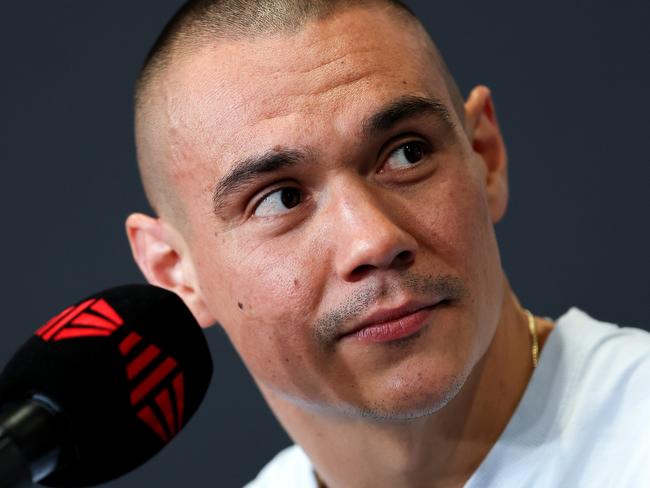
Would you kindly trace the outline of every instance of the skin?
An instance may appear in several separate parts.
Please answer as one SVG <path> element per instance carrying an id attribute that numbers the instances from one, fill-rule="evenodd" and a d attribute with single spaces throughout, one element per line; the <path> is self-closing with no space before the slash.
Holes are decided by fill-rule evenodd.
<path id="1" fill-rule="evenodd" d="M 195 53 L 179 57 L 151 93 L 148 113 L 137 120 L 139 156 L 165 158 L 170 182 L 183 206 L 183 224 L 165 213 L 159 218 L 133 213 L 126 222 L 134 257 L 149 282 L 178 292 L 204 327 L 217 321 L 225 330 L 280 422 L 307 453 L 327 487 L 461 486 L 481 462 L 511 417 L 532 373 L 527 321 L 503 273 L 493 227 L 505 214 L 508 197 L 506 153 L 489 90 L 479 85 L 466 100 L 464 122 L 455 114 L 441 74 L 432 61 L 430 42 L 422 30 L 379 7 L 348 9 L 326 19 L 308 24 L 298 33 L 212 43 Z M 339 338 L 371 313 L 412 301 L 428 303 L 442 299 L 447 300 L 432 310 L 422 331 L 408 339 L 376 344 Z M 228 191 L 215 213 L 214 187 L 244 158 L 280 150 L 301 150 L 309 155 L 307 161 L 264 175 L 243 191 Z M 364 135 L 364 120 L 404 96 L 435 99 L 448 109 L 449 123 L 429 112 L 416 113 L 369 138 Z M 298 204 L 286 209 L 278 192 L 283 188 L 296 188 L 301 196 Z M 427 149 L 416 165 L 404 160 L 405 142 Z M 538 318 L 542 343 L 553 325 Z"/>

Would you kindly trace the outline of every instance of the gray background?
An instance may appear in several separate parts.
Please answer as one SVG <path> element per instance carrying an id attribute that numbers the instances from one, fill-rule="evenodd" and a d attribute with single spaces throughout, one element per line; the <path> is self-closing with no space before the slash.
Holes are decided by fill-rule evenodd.
<path id="1" fill-rule="evenodd" d="M 505 268 L 523 304 L 538 313 L 556 317 L 575 304 L 599 319 L 649 327 L 648 305 L 650 178 L 650 71 L 648 67 L 650 8 L 648 2 L 578 1 L 534 2 L 455 1 L 442 6 L 423 1 L 410 1 L 440 45 L 465 94 L 474 84 L 485 83 L 492 88 L 509 149 L 512 198 L 508 216 L 498 229 Z M 63 0 L 55 2 L 3 2 L 0 12 L 0 136 L 2 237 L 1 241 L 3 333 L 0 342 L 1 365 L 38 325 L 68 304 L 96 290 L 142 279 L 131 259 L 122 223 L 130 211 L 147 209 L 136 173 L 132 132 L 131 88 L 139 65 L 162 26 L 180 4 L 178 0 L 90 2 Z M 216 366 L 211 392 L 198 415 L 174 443 L 147 465 L 107 487 L 242 486 L 288 440 L 267 409 L 249 377 L 220 329 L 207 330 Z"/>

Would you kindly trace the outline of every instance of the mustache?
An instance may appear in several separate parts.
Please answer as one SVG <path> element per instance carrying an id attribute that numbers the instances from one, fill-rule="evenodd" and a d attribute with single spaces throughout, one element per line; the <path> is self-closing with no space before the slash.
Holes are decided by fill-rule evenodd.
<path id="1" fill-rule="evenodd" d="M 398 292 L 407 290 L 417 297 L 435 296 L 447 300 L 461 300 L 469 295 L 468 289 L 458 277 L 447 274 L 432 276 L 406 271 L 397 279 L 381 285 L 377 283 L 370 283 L 366 286 L 355 291 L 341 304 L 318 319 L 312 328 L 315 341 L 322 348 L 327 348 L 333 344 L 341 334 L 344 326 L 351 321 L 358 319 L 366 314 L 368 310 L 382 298 L 388 298 Z"/>

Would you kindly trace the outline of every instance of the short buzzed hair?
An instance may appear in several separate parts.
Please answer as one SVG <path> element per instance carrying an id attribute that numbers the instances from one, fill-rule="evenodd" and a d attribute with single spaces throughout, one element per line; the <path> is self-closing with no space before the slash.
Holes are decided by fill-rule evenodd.
<path id="1" fill-rule="evenodd" d="M 176 57 L 196 52 L 211 40 L 237 40 L 266 34 L 298 32 L 309 21 L 321 20 L 347 8 L 361 6 L 384 5 L 393 9 L 396 14 L 419 25 L 426 34 L 426 31 L 413 11 L 399 0 L 187 0 L 166 25 L 146 58 L 137 80 L 135 89 L 136 145 L 140 146 L 138 138 L 138 119 L 149 101 L 148 90 L 160 80 Z M 138 163 L 142 181 L 148 201 L 156 213 L 176 220 L 183 215 L 181 204 L 166 174 L 164 162 L 150 160 L 138 149 Z M 463 98 L 442 57 L 431 40 L 433 61 L 441 71 L 455 111 L 460 120 L 464 119 Z"/>
<path id="2" fill-rule="evenodd" d="M 167 24 L 147 55 L 136 85 L 136 104 L 151 78 L 155 77 L 169 65 L 174 53 L 181 49 L 190 51 L 201 46 L 207 41 L 217 39 L 240 39 L 257 35 L 283 32 L 290 33 L 297 31 L 309 21 L 323 19 L 336 12 L 347 7 L 368 5 L 382 3 L 395 7 L 396 11 L 417 21 L 417 17 L 405 4 L 398 0 L 190 0 L 185 2 Z"/>

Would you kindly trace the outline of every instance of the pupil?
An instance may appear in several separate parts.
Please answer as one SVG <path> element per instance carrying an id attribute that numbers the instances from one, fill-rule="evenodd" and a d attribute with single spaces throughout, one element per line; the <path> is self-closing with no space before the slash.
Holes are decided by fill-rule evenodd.
<path id="1" fill-rule="evenodd" d="M 295 188 L 287 188 L 282 190 L 281 196 L 281 200 L 283 205 L 288 208 L 292 208 L 296 206 L 300 203 L 301 194 L 299 190 Z"/>
<path id="2" fill-rule="evenodd" d="M 404 145 L 404 154 L 407 160 L 411 163 L 415 163 L 422 159 L 423 153 L 422 148 L 419 144 L 413 143 L 408 143 Z"/>

